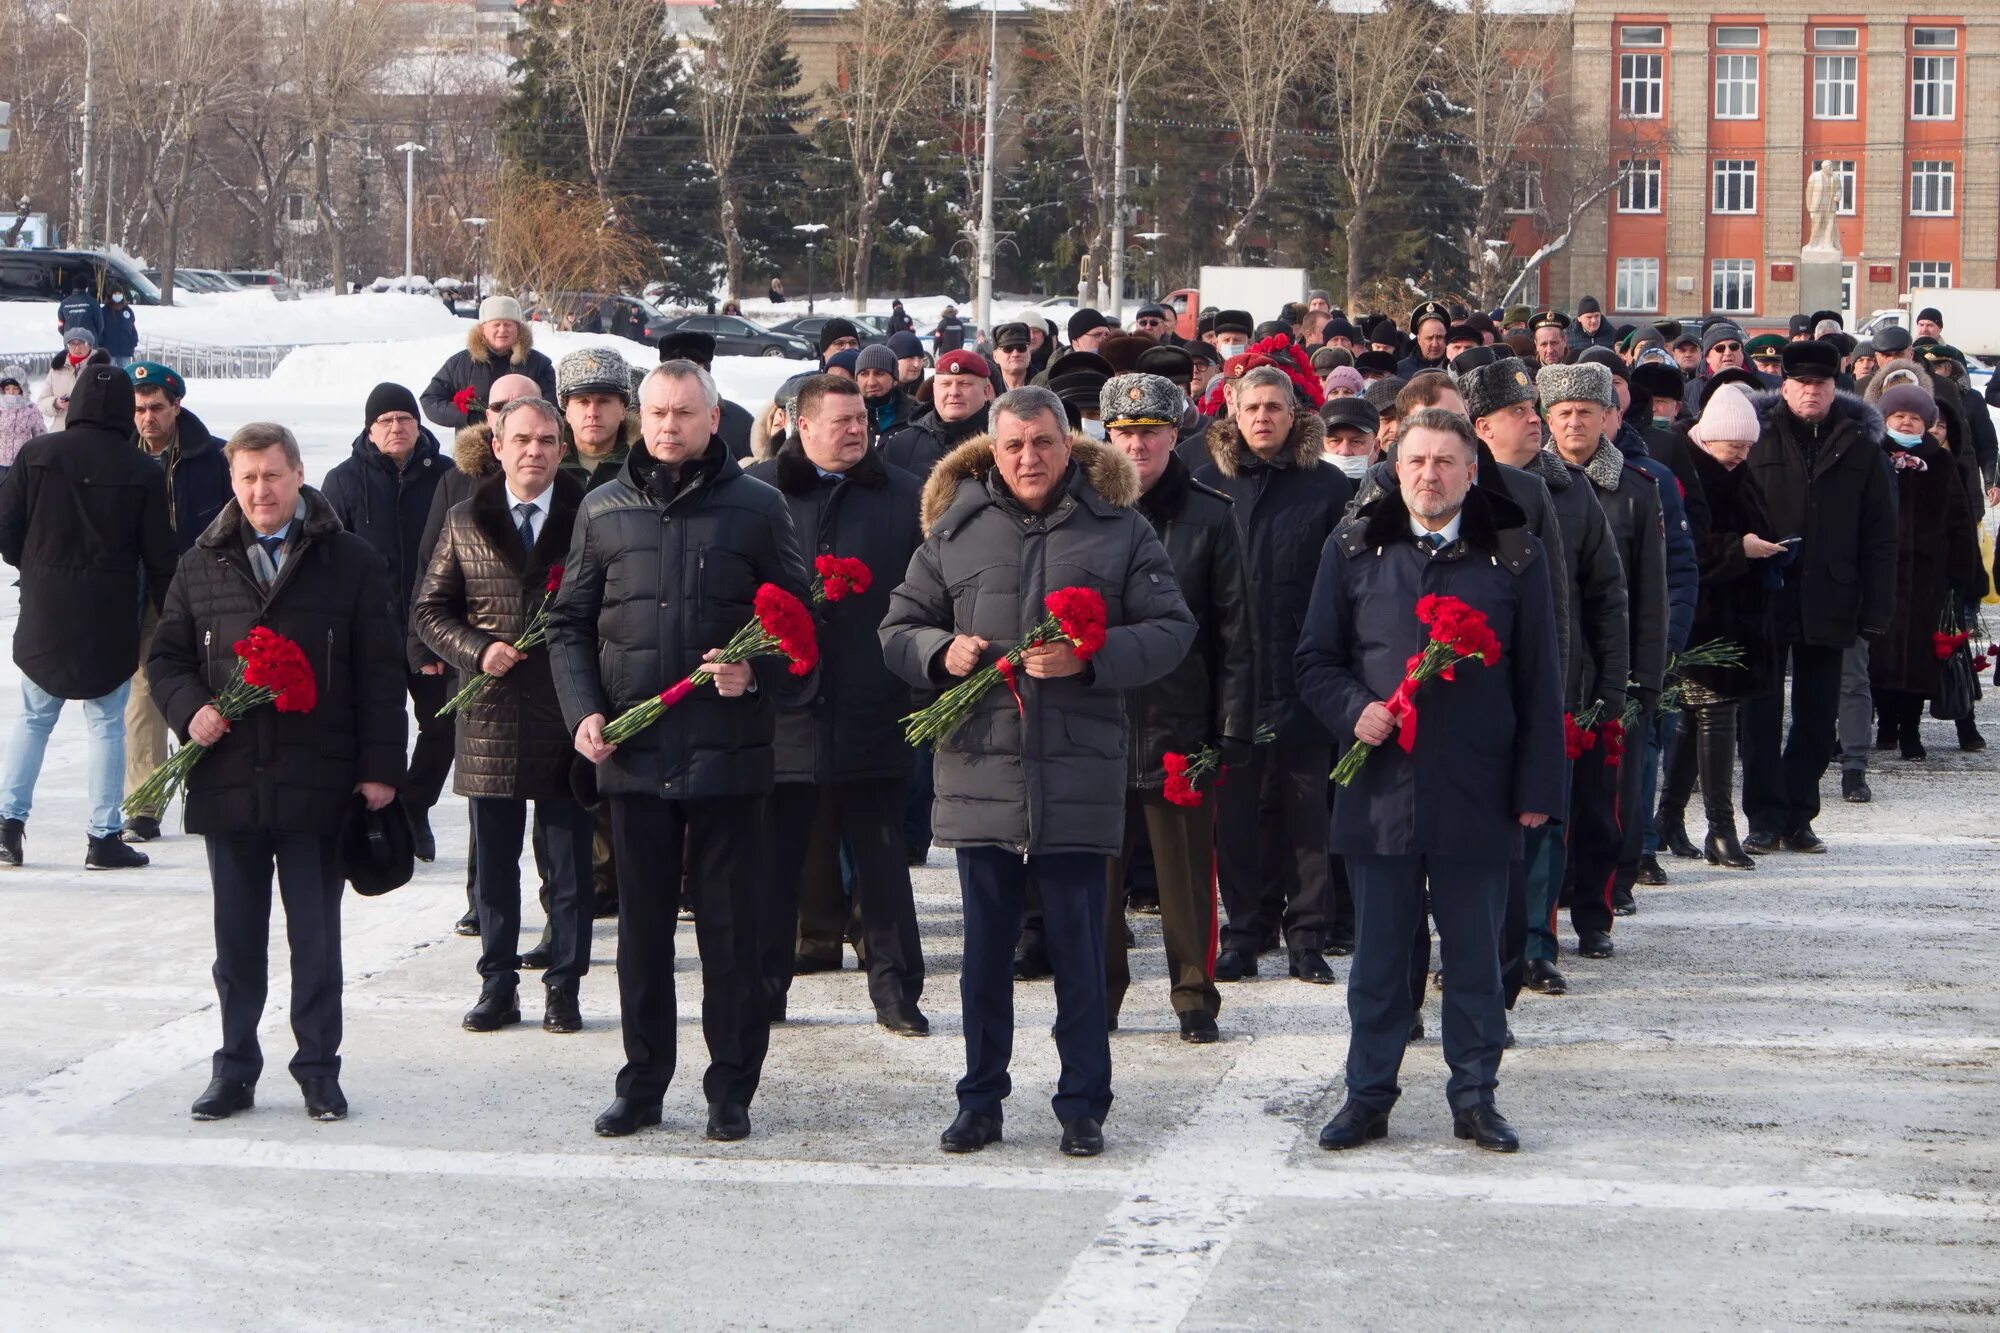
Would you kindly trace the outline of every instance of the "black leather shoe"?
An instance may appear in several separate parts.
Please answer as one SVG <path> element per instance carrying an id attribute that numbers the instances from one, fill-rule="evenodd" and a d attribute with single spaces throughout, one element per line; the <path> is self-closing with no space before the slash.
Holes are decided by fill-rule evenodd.
<path id="1" fill-rule="evenodd" d="M 1016 951 L 1013 964 L 1013 975 L 1016 980 L 1037 980 L 1051 977 L 1053 970 L 1045 947 L 1039 939 L 1022 941 Z"/>
<path id="2" fill-rule="evenodd" d="M 200 1121 L 210 1121 L 224 1119 L 236 1112 L 252 1109 L 254 1102 L 254 1084 L 218 1077 L 213 1080 L 191 1106 L 191 1118 Z"/>
<path id="3" fill-rule="evenodd" d="M 542 1025 L 544 1030 L 553 1033 L 573 1033 L 581 1030 L 582 1026 L 578 996 L 578 982 L 572 981 L 546 986 L 545 1008 Z"/>
<path id="4" fill-rule="evenodd" d="M 1334 983 L 1335 977 L 1319 950 L 1307 948 L 1292 951 L 1290 959 L 1290 976 L 1314 984 L 1328 985 Z"/>
<path id="5" fill-rule="evenodd" d="M 474 1032 L 490 1032 L 521 1021 L 521 1013 L 518 1002 L 518 986 L 512 981 L 493 979 L 484 983 L 478 1000 L 462 1019 L 462 1028 Z"/>
<path id="6" fill-rule="evenodd" d="M 1650 886 L 1661 886 L 1668 883 L 1668 878 L 1658 859 L 1656 854 L 1643 854 L 1639 860 L 1636 878 L 1638 884 Z M 1694 851 L 1690 843 L 1690 854 Z"/>
<path id="7" fill-rule="evenodd" d="M 1353 955 L 1355 946 L 1353 937 L 1336 935 L 1329 942 L 1324 951 L 1327 955 L 1337 957 L 1348 957 Z"/>
<path id="8" fill-rule="evenodd" d="M 1792 852 L 1815 854 L 1823 853 L 1827 850 L 1826 845 L 1814 832 L 1808 823 L 1795 832 L 1785 835 L 1780 841 L 1780 845 Z"/>
<path id="9" fill-rule="evenodd" d="M 1978 752 L 1986 749 L 1986 742 L 1978 730 L 1974 719 L 1969 716 L 1957 720 L 1956 725 L 1959 747 L 1964 752 Z"/>
<path id="10" fill-rule="evenodd" d="M 1473 1140 L 1480 1149 L 1509 1154 L 1518 1151 L 1520 1146 L 1518 1136 L 1507 1120 L 1490 1104 L 1483 1104 L 1453 1113 L 1453 1125 L 1455 1138 Z"/>
<path id="11" fill-rule="evenodd" d="M 1386 1138 L 1390 1113 L 1365 1108 L 1350 1100 L 1342 1106 L 1320 1131 L 1317 1142 L 1322 1149 L 1337 1151 L 1359 1148 L 1369 1141 Z"/>
<path id="12" fill-rule="evenodd" d="M 96 870 L 125 869 L 142 867 L 150 864 L 150 858 L 125 842 L 116 834 L 102 836 L 88 835 L 85 863 L 85 869 Z"/>
<path id="13" fill-rule="evenodd" d="M 751 1122 L 747 1107 L 722 1103 L 710 1104 L 705 1136 L 709 1140 L 721 1142 L 735 1142 L 747 1138 L 751 1132 Z"/>
<path id="14" fill-rule="evenodd" d="M 524 970 L 546 970 L 552 963 L 552 952 L 550 948 L 539 943 L 520 955 L 520 967 Z"/>
<path id="15" fill-rule="evenodd" d="M 1920 761 L 1927 758 L 1927 751 L 1920 737 L 1914 730 L 1902 736 L 1899 741 L 1899 754 L 1902 759 L 1908 761 Z"/>
<path id="16" fill-rule="evenodd" d="M 1614 891 L 1612 906 L 1613 915 L 1619 917 L 1627 917 L 1636 915 L 1636 902 L 1633 896 L 1628 892 L 1623 893 Z"/>
<path id="17" fill-rule="evenodd" d="M 594 1121 L 594 1132 L 600 1137 L 622 1137 L 632 1135 L 642 1128 L 660 1125 L 662 1117 L 660 1101 L 642 1102 L 618 1096 Z"/>
<path id="18" fill-rule="evenodd" d="M 1753 856 L 1768 854 L 1778 849 L 1779 837 L 1774 833 L 1753 830 L 1742 841 L 1743 850 Z"/>
<path id="19" fill-rule="evenodd" d="M 1000 1117 L 992 1117 L 962 1109 L 940 1137 L 940 1147 L 944 1152 L 958 1154 L 978 1152 L 988 1145 L 1002 1142 L 1002 1121 Z"/>
<path id="20" fill-rule="evenodd" d="M 1737 841 L 1733 826 L 1721 828 L 1711 827 L 1704 844 L 1705 858 L 1710 865 L 1733 869 L 1755 869 L 1757 863 L 1747 852 L 1746 847 Z"/>
<path id="21" fill-rule="evenodd" d="M 1423 1040 L 1425 1036 L 1425 1029 L 1421 1009 L 1413 1012 L 1407 1032 L 1406 1041 L 1412 1043 Z"/>
<path id="22" fill-rule="evenodd" d="M 405 805 L 411 825 L 413 853 L 416 860 L 428 863 L 436 860 L 436 841 L 430 824 L 427 810 L 419 810 Z"/>
<path id="23" fill-rule="evenodd" d="M 1700 854 L 1692 843 L 1686 830 L 1684 816 L 1670 817 L 1662 813 L 1655 819 L 1655 829 L 1659 844 L 1675 857 L 1694 858 Z"/>
<path id="24" fill-rule="evenodd" d="M 885 1005 L 878 1006 L 876 1010 L 878 1025 L 890 1032 L 903 1037 L 927 1037 L 931 1030 L 928 1019 L 912 1001 L 898 1000 Z"/>
<path id="25" fill-rule="evenodd" d="M 1102 1154 L 1104 1143 L 1100 1122 L 1090 1117 L 1083 1116 L 1064 1123 L 1059 1149 L 1064 1155 L 1076 1157 L 1090 1157 Z"/>
<path id="26" fill-rule="evenodd" d="M 806 975 L 827 972 L 837 972 L 842 970 L 842 960 L 838 957 L 828 959 L 800 954 L 794 956 L 792 972 L 794 976 Z"/>
<path id="27" fill-rule="evenodd" d="M 1546 995 L 1557 996 L 1566 995 L 1568 990 L 1566 979 L 1553 962 L 1537 959 L 1527 961 L 1525 981 L 1527 988 Z"/>
<path id="28" fill-rule="evenodd" d="M 1214 966 L 1213 979 L 1219 982 L 1233 982 L 1258 976 L 1258 961 L 1255 955 L 1234 948 L 1222 950 L 1218 955 Z"/>
<path id="29" fill-rule="evenodd" d="M 1614 954 L 1614 947 L 1609 931 L 1590 931 L 1579 934 L 1578 953 L 1583 957 L 1595 959 L 1611 958 Z"/>
<path id="30" fill-rule="evenodd" d="M 480 932 L 479 920 L 476 910 L 470 908 L 464 915 L 455 922 L 453 929 L 455 934 L 462 936 L 477 937 Z"/>
<path id="31" fill-rule="evenodd" d="M 1868 803 L 1872 801 L 1872 791 L 1867 780 L 1865 771 L 1855 770 L 1845 770 L 1841 777 L 1841 788 L 1843 799 L 1850 803 Z"/>
<path id="32" fill-rule="evenodd" d="M 0 865 L 19 866 L 23 864 L 24 821 L 16 819 L 0 819 Z"/>
<path id="33" fill-rule="evenodd" d="M 1219 1041 L 1219 1030 L 1214 1016 L 1206 1011 L 1196 1010 L 1179 1014 L 1180 1037 L 1183 1042 L 1190 1044 L 1212 1044 Z"/>
<path id="34" fill-rule="evenodd" d="M 328 1122 L 344 1120 L 348 1113 L 348 1104 L 335 1078 L 330 1075 L 304 1079 L 301 1085 L 307 1115 L 315 1121 Z"/>
<path id="35" fill-rule="evenodd" d="M 158 818 L 147 815 L 132 815 L 125 820 L 121 835 L 126 842 L 141 843 L 151 841 L 161 836 L 161 825 Z"/>

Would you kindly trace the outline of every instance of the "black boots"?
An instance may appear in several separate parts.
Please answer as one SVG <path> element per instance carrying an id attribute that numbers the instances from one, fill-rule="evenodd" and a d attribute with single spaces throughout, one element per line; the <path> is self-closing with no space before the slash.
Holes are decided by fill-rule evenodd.
<path id="1" fill-rule="evenodd" d="M 149 865 L 149 857 L 124 841 L 118 833 L 102 836 L 88 834 L 85 868 L 91 870 L 128 869 Z"/>
<path id="2" fill-rule="evenodd" d="M 1696 780 L 1698 739 L 1694 710 L 1685 714 L 1669 748 L 1663 767 L 1655 826 L 1655 830 L 1660 846 L 1676 857 L 1693 858 L 1701 855 L 1687 836 L 1684 814 Z"/>
<path id="3" fill-rule="evenodd" d="M 1691 722 L 1697 727 L 1696 756 L 1708 826 L 1703 852 L 1708 864 L 1734 869 L 1755 869 L 1755 863 L 1738 840 L 1733 802 L 1734 774 L 1736 759 L 1736 726 L 1738 705 L 1734 701 L 1697 706 L 1682 720 L 1683 735 Z"/>

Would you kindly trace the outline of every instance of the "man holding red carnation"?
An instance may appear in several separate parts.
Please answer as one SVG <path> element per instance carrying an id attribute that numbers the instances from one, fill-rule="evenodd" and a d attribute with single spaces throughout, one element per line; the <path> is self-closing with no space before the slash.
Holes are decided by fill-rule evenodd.
<path id="1" fill-rule="evenodd" d="M 1132 465 L 1111 448 L 1071 434 L 1063 401 L 1047 388 L 1029 386 L 1004 393 L 992 406 L 993 435 L 964 443 L 941 461 L 924 487 L 922 510 L 925 535 L 879 631 L 887 664 L 912 686 L 943 688 L 985 669 L 1075 602 L 1102 602 L 1105 626 L 1077 627 L 1085 646 L 1054 637 L 1026 650 L 1007 687 L 988 689 L 936 748 L 935 837 L 956 850 L 966 922 L 961 991 L 968 1071 L 957 1087 L 959 1112 L 940 1139 L 944 1152 L 972 1152 L 1000 1140 L 1013 1036 L 1013 956 L 1031 876 L 1039 889 L 1057 1002 L 1055 1034 L 1063 1068 L 1052 1104 L 1068 1156 L 1102 1152 L 1102 1122 L 1112 1102 L 1105 977 L 1105 858 L 1121 851 L 1129 740 L 1119 692 L 1156 680 L 1179 664 L 1197 634 L 1166 553 L 1145 518 L 1131 507 L 1139 492 Z"/>
<path id="2" fill-rule="evenodd" d="M 1397 492 L 1385 492 L 1340 526 L 1325 548 L 1296 657 L 1297 684 L 1305 702 L 1336 737 L 1377 747 L 1334 805 L 1331 849 L 1345 858 L 1356 907 L 1356 951 L 1348 982 L 1347 1100 L 1319 1135 L 1322 1148 L 1348 1149 L 1385 1137 L 1411 1021 L 1410 940 L 1422 917 L 1427 884 L 1444 956 L 1443 1046 L 1452 1073 L 1446 1088 L 1456 1136 L 1493 1151 L 1516 1151 L 1519 1139 L 1493 1103 L 1506 1029 L 1499 942 L 1510 862 L 1522 856 L 1522 833 L 1564 809 L 1564 745 L 1561 674 L 1547 556 L 1510 499 L 1476 487 L 1477 443 L 1466 419 L 1431 407 L 1409 417 L 1398 440 Z M 1420 687 L 1408 720 L 1403 683 L 1434 636 L 1498 652 L 1498 662 L 1467 662 Z"/>
<path id="3" fill-rule="evenodd" d="M 918 1006 L 924 983 L 924 965 L 901 823 L 912 760 L 899 720 L 909 709 L 910 689 L 885 665 L 877 631 L 893 589 L 922 540 L 918 519 L 919 479 L 886 463 L 870 442 L 869 410 L 858 384 L 834 375 L 808 378 L 797 399 L 798 432 L 775 456 L 745 471 L 782 492 L 806 556 L 827 563 L 818 632 L 820 687 L 797 706 L 779 710 L 775 744 L 776 783 L 770 801 L 773 861 L 759 909 L 760 968 L 768 1012 L 774 1021 L 783 1019 L 798 952 L 802 898 L 808 891 L 819 916 L 844 924 L 848 913 L 840 891 L 843 844 L 852 862 L 854 907 L 860 923 L 859 947 L 879 1025 L 907 1038 L 929 1035 L 929 1022 Z"/>

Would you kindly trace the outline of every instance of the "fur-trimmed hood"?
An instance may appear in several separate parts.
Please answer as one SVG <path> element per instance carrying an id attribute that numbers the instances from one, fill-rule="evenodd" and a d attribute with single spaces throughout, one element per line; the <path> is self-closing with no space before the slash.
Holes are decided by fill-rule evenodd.
<path id="1" fill-rule="evenodd" d="M 1938 397 L 1933 374 L 1913 360 L 1899 359 L 1879 364 L 1874 373 L 1861 388 L 1860 395 L 1867 404 L 1874 404 L 1891 385 L 1891 379 L 1901 382 L 1911 379 L 1934 399 Z"/>
<path id="2" fill-rule="evenodd" d="M 1232 418 L 1218 417 L 1211 424 L 1206 439 L 1209 454 L 1223 477 L 1235 477 L 1251 454 Z M 1286 448 L 1291 466 L 1301 468 L 1317 467 L 1323 464 L 1325 426 L 1316 412 L 1298 412 Z"/>
<path id="3" fill-rule="evenodd" d="M 937 462 L 923 489 L 921 511 L 923 532 L 927 538 L 958 499 L 964 482 L 977 481 L 983 494 L 985 479 L 994 462 L 993 436 L 984 433 L 961 444 Z M 1136 502 L 1139 492 L 1137 472 L 1121 452 L 1073 431 L 1069 442 L 1076 471 L 1070 484 L 1083 483 L 1089 495 L 1112 507 L 1129 508 Z"/>
<path id="4" fill-rule="evenodd" d="M 466 344 L 469 353 L 475 361 L 485 365 L 492 360 L 492 350 L 486 342 L 481 331 L 482 325 L 475 320 L 468 332 Z M 509 364 L 517 368 L 526 364 L 529 355 L 533 348 L 533 337 L 530 323 L 519 321 L 520 335 L 509 355 Z"/>
<path id="5" fill-rule="evenodd" d="M 1870 445 L 1879 446 L 1887 434 L 1883 417 L 1873 402 L 1846 391 L 1837 391 L 1825 423 L 1831 427 L 1844 420 L 1852 420 L 1863 430 Z M 1769 430 L 1783 402 L 1780 391 L 1773 390 L 1751 395 L 1751 400 L 1760 422 Z"/>
<path id="6" fill-rule="evenodd" d="M 483 477 L 499 470 L 492 448 L 492 427 L 483 421 L 460 426 L 455 433 L 452 448 L 453 461 L 458 470 L 472 477 Z"/>

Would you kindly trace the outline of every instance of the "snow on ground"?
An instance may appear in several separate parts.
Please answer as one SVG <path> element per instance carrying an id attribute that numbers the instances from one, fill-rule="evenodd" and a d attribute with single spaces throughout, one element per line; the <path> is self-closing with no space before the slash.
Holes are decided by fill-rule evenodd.
<path id="1" fill-rule="evenodd" d="M 261 346 L 404 339 L 439 334 L 462 340 L 469 322 L 453 314 L 437 299 L 402 294 L 312 295 L 293 301 L 280 301 L 267 290 L 224 293 L 176 293 L 176 306 L 140 306 L 133 309 L 141 337 L 221 346 Z M 11 351 L 56 350 L 59 344 L 54 303 L 0 302 L 0 349 Z"/>

